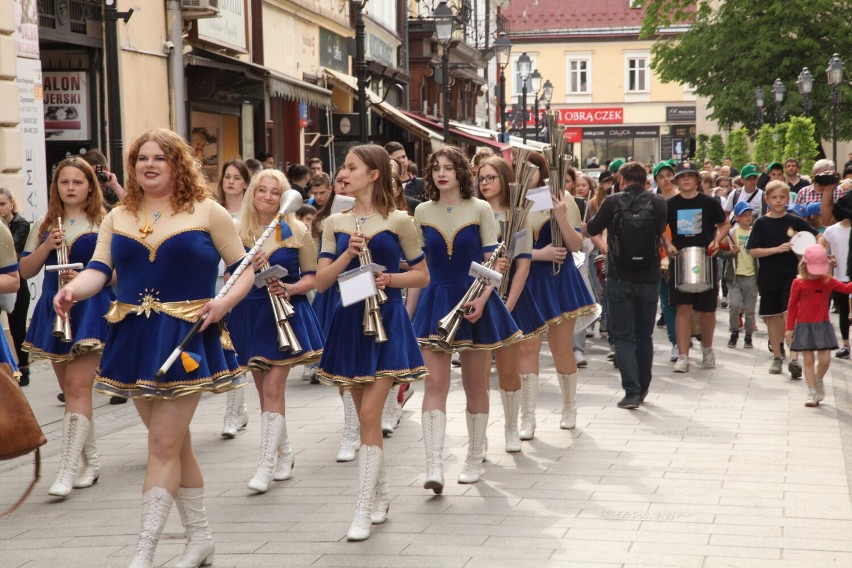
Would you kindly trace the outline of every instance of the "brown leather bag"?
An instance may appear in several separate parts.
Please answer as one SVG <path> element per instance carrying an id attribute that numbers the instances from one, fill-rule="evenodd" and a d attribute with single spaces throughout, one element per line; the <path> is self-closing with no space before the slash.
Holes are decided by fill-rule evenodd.
<path id="1" fill-rule="evenodd" d="M 8 460 L 35 451 L 35 468 L 34 477 L 29 486 L 21 497 L 11 506 L 0 514 L 5 515 L 17 509 L 29 495 L 40 477 L 40 446 L 44 445 L 47 441 L 37 421 L 27 400 L 12 374 L 11 370 L 7 364 L 0 364 L 0 460 Z"/>

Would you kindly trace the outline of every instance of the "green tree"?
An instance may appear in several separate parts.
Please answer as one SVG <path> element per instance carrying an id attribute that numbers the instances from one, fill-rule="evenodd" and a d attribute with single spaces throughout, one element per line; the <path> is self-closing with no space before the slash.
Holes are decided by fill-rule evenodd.
<path id="1" fill-rule="evenodd" d="M 785 158 L 785 149 L 787 133 L 789 126 L 788 122 L 775 124 L 774 136 L 775 148 L 774 157 L 774 161 L 782 162 Z"/>
<path id="2" fill-rule="evenodd" d="M 762 166 L 776 160 L 775 154 L 776 148 L 774 137 L 775 129 L 770 125 L 764 124 L 759 131 L 755 145 L 753 157 L 753 161 Z"/>
<path id="3" fill-rule="evenodd" d="M 715 134 L 710 137 L 708 156 L 707 157 L 716 165 L 721 164 L 724 158 L 725 150 L 724 142 L 722 136 L 719 134 Z"/>
<path id="4" fill-rule="evenodd" d="M 699 134 L 696 139 L 696 146 L 695 161 L 699 163 L 703 162 L 707 156 L 708 150 L 708 146 L 709 136 L 705 134 Z"/>
<path id="5" fill-rule="evenodd" d="M 852 0 L 789 0 L 770 2 L 763 0 L 742 0 L 719 2 L 715 0 L 639 0 L 647 8 L 640 36 L 655 39 L 651 65 L 662 81 L 693 85 L 697 95 L 707 97 L 710 115 L 724 130 L 742 124 L 753 133 L 758 127 L 753 95 L 756 87 L 762 86 L 771 112 L 771 85 L 777 76 L 788 86 L 783 108 L 787 114 L 801 114 L 802 98 L 795 86 L 795 80 L 803 67 L 808 67 L 815 76 L 811 97 L 816 134 L 825 139 L 830 138 L 830 90 L 822 72 L 835 51 L 847 59 L 852 50 L 852 18 L 834 16 L 852 13 Z M 845 140 L 852 138 L 852 112 L 838 115 L 838 138 Z M 852 86 L 846 80 L 840 88 L 842 101 L 852 100 Z M 669 29 L 675 25 L 689 24 L 688 31 L 673 34 Z"/>
<path id="6" fill-rule="evenodd" d="M 790 119 L 789 126 L 786 133 L 786 142 L 783 155 L 786 157 L 793 157 L 798 159 L 800 164 L 800 171 L 805 172 L 810 172 L 818 153 L 818 146 L 815 140 L 815 127 L 812 119 L 804 117 L 795 116 Z"/>
<path id="7" fill-rule="evenodd" d="M 728 141 L 725 152 L 726 156 L 730 157 L 735 168 L 740 169 L 749 161 L 748 132 L 746 128 L 740 128 L 733 131 L 729 134 Z"/>

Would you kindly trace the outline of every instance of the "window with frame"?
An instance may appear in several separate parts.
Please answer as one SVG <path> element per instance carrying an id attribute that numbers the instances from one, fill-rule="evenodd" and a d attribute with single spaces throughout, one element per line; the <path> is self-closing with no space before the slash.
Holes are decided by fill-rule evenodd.
<path id="1" fill-rule="evenodd" d="M 649 81 L 648 56 L 627 57 L 627 73 L 626 92 L 631 93 L 644 93 L 649 91 Z"/>
<path id="2" fill-rule="evenodd" d="M 590 60 L 586 58 L 573 58 L 568 60 L 568 94 L 590 94 Z"/>

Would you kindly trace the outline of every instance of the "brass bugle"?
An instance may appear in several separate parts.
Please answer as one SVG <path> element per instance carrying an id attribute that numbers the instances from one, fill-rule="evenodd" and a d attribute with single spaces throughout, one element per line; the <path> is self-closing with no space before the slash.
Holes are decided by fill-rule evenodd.
<path id="1" fill-rule="evenodd" d="M 276 323 L 276 332 L 279 349 L 279 351 L 290 351 L 295 354 L 303 350 L 298 341 L 290 323 L 289 318 L 296 314 L 292 305 L 286 299 L 272 293 L 267 285 L 267 290 Z M 266 262 L 261 270 L 266 270 L 271 266 Z"/>
<path id="2" fill-rule="evenodd" d="M 52 336 L 59 338 L 62 343 L 69 343 L 73 341 L 73 337 L 69 313 L 64 319 L 57 314 L 55 318 L 52 332 Z M 63 239 L 62 244 L 56 249 L 57 257 L 57 264 L 62 265 L 68 265 L 68 251 L 67 242 Z M 60 291 L 64 285 L 62 281 L 61 271 L 57 271 L 58 285 Z M 57 228 L 62 232 L 62 218 L 58 216 L 57 223 Z"/>
<path id="3" fill-rule="evenodd" d="M 378 289 L 376 294 L 365 299 L 364 312 L 362 322 L 363 334 L 374 337 L 375 343 L 382 343 L 388 340 L 387 334 L 383 322 L 380 305 L 387 301 L 387 295 L 383 290 Z M 371 252 L 367 246 L 364 246 L 359 253 L 359 262 L 360 266 L 365 266 L 373 263 Z M 355 231 L 363 234 L 361 225 L 357 217 L 355 217 Z"/>

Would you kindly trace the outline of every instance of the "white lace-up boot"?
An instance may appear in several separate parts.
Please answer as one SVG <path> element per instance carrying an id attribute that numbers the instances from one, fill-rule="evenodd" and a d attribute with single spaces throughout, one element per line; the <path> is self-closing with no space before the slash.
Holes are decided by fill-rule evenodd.
<path id="1" fill-rule="evenodd" d="M 179 487 L 175 497 L 175 504 L 187 535 L 187 544 L 175 568 L 195 568 L 212 564 L 214 555 L 214 540 L 209 529 L 203 500 L 204 488 L 193 488 Z"/>
<path id="2" fill-rule="evenodd" d="M 78 473 L 75 478 L 73 484 L 74 488 L 86 488 L 92 486 L 98 481 L 101 471 L 99 455 L 96 444 L 95 431 L 95 424 L 93 420 L 90 423 L 87 436 L 82 448 L 82 463 Z"/>
<path id="3" fill-rule="evenodd" d="M 521 452 L 521 441 L 518 430 L 518 416 L 521 399 L 521 391 L 507 391 L 500 388 L 500 393 L 504 411 L 505 423 L 505 451 L 509 453 Z"/>
<path id="4" fill-rule="evenodd" d="M 244 388 L 232 389 L 226 393 L 226 409 L 223 428 L 221 432 L 221 436 L 227 438 L 234 438 L 239 430 L 245 429 L 249 419 L 246 405 Z"/>
<path id="5" fill-rule="evenodd" d="M 397 403 L 398 387 L 394 386 L 390 390 L 388 394 L 382 411 L 381 422 L 382 433 L 385 438 L 393 434 L 395 427 L 395 416 L 398 405 Z"/>
<path id="6" fill-rule="evenodd" d="M 347 534 L 347 541 L 361 541 L 369 538 L 372 521 L 372 514 L 378 476 L 383 467 L 383 450 L 377 446 L 362 445 L 360 449 L 359 462 L 359 488 L 354 518 Z"/>
<path id="7" fill-rule="evenodd" d="M 563 397 L 563 403 L 562 414 L 560 422 L 560 428 L 565 429 L 574 429 L 576 425 L 577 404 L 576 401 L 577 379 L 577 373 L 565 374 L 557 372 L 557 377 Z"/>
<path id="8" fill-rule="evenodd" d="M 459 483 L 465 484 L 478 482 L 481 478 L 483 472 L 482 467 L 482 463 L 484 459 L 484 443 L 489 413 L 484 413 L 472 414 L 467 411 L 465 411 L 469 438 L 467 455 L 458 479 Z"/>
<path id="9" fill-rule="evenodd" d="M 444 486 L 443 465 L 443 449 L 446 426 L 446 415 L 440 410 L 430 410 L 422 413 L 422 425 L 426 455 L 426 462 L 427 470 L 424 488 L 433 490 L 434 494 L 441 494 Z"/>
<path id="10" fill-rule="evenodd" d="M 534 436 L 536 425 L 535 412 L 539 378 L 537 374 L 530 373 L 528 374 L 521 374 L 521 403 L 519 436 L 521 440 L 531 440 Z"/>
<path id="11" fill-rule="evenodd" d="M 350 391 L 348 389 L 343 392 L 342 398 L 344 406 L 344 415 L 345 419 L 343 435 L 341 439 L 338 453 L 336 459 L 339 462 L 348 462 L 354 460 L 360 444 L 360 427 L 358 414 Z"/>
<path id="12" fill-rule="evenodd" d="M 54 496 L 65 497 L 69 495 L 72 490 L 82 459 L 82 449 L 87 437 L 90 426 L 89 420 L 83 415 L 75 413 L 65 413 L 63 419 L 63 445 L 58 474 L 56 479 L 49 489 L 48 493 Z"/>
<path id="13" fill-rule="evenodd" d="M 262 420 L 261 459 L 255 474 L 248 484 L 249 488 L 259 493 L 265 493 L 268 489 L 269 484 L 272 479 L 273 471 L 276 462 L 277 452 L 284 424 L 284 418 L 281 414 L 265 412 L 261 416 Z"/>
<path id="14" fill-rule="evenodd" d="M 129 568 L 151 568 L 158 542 L 171 510 L 174 499 L 164 487 L 153 487 L 143 494 L 141 529 L 136 549 Z"/>
<path id="15" fill-rule="evenodd" d="M 295 464 L 295 457 L 289 442 L 286 424 L 286 417 L 282 417 L 281 435 L 277 451 L 277 460 L 272 479 L 278 481 L 290 479 L 292 476 L 292 470 Z"/>

